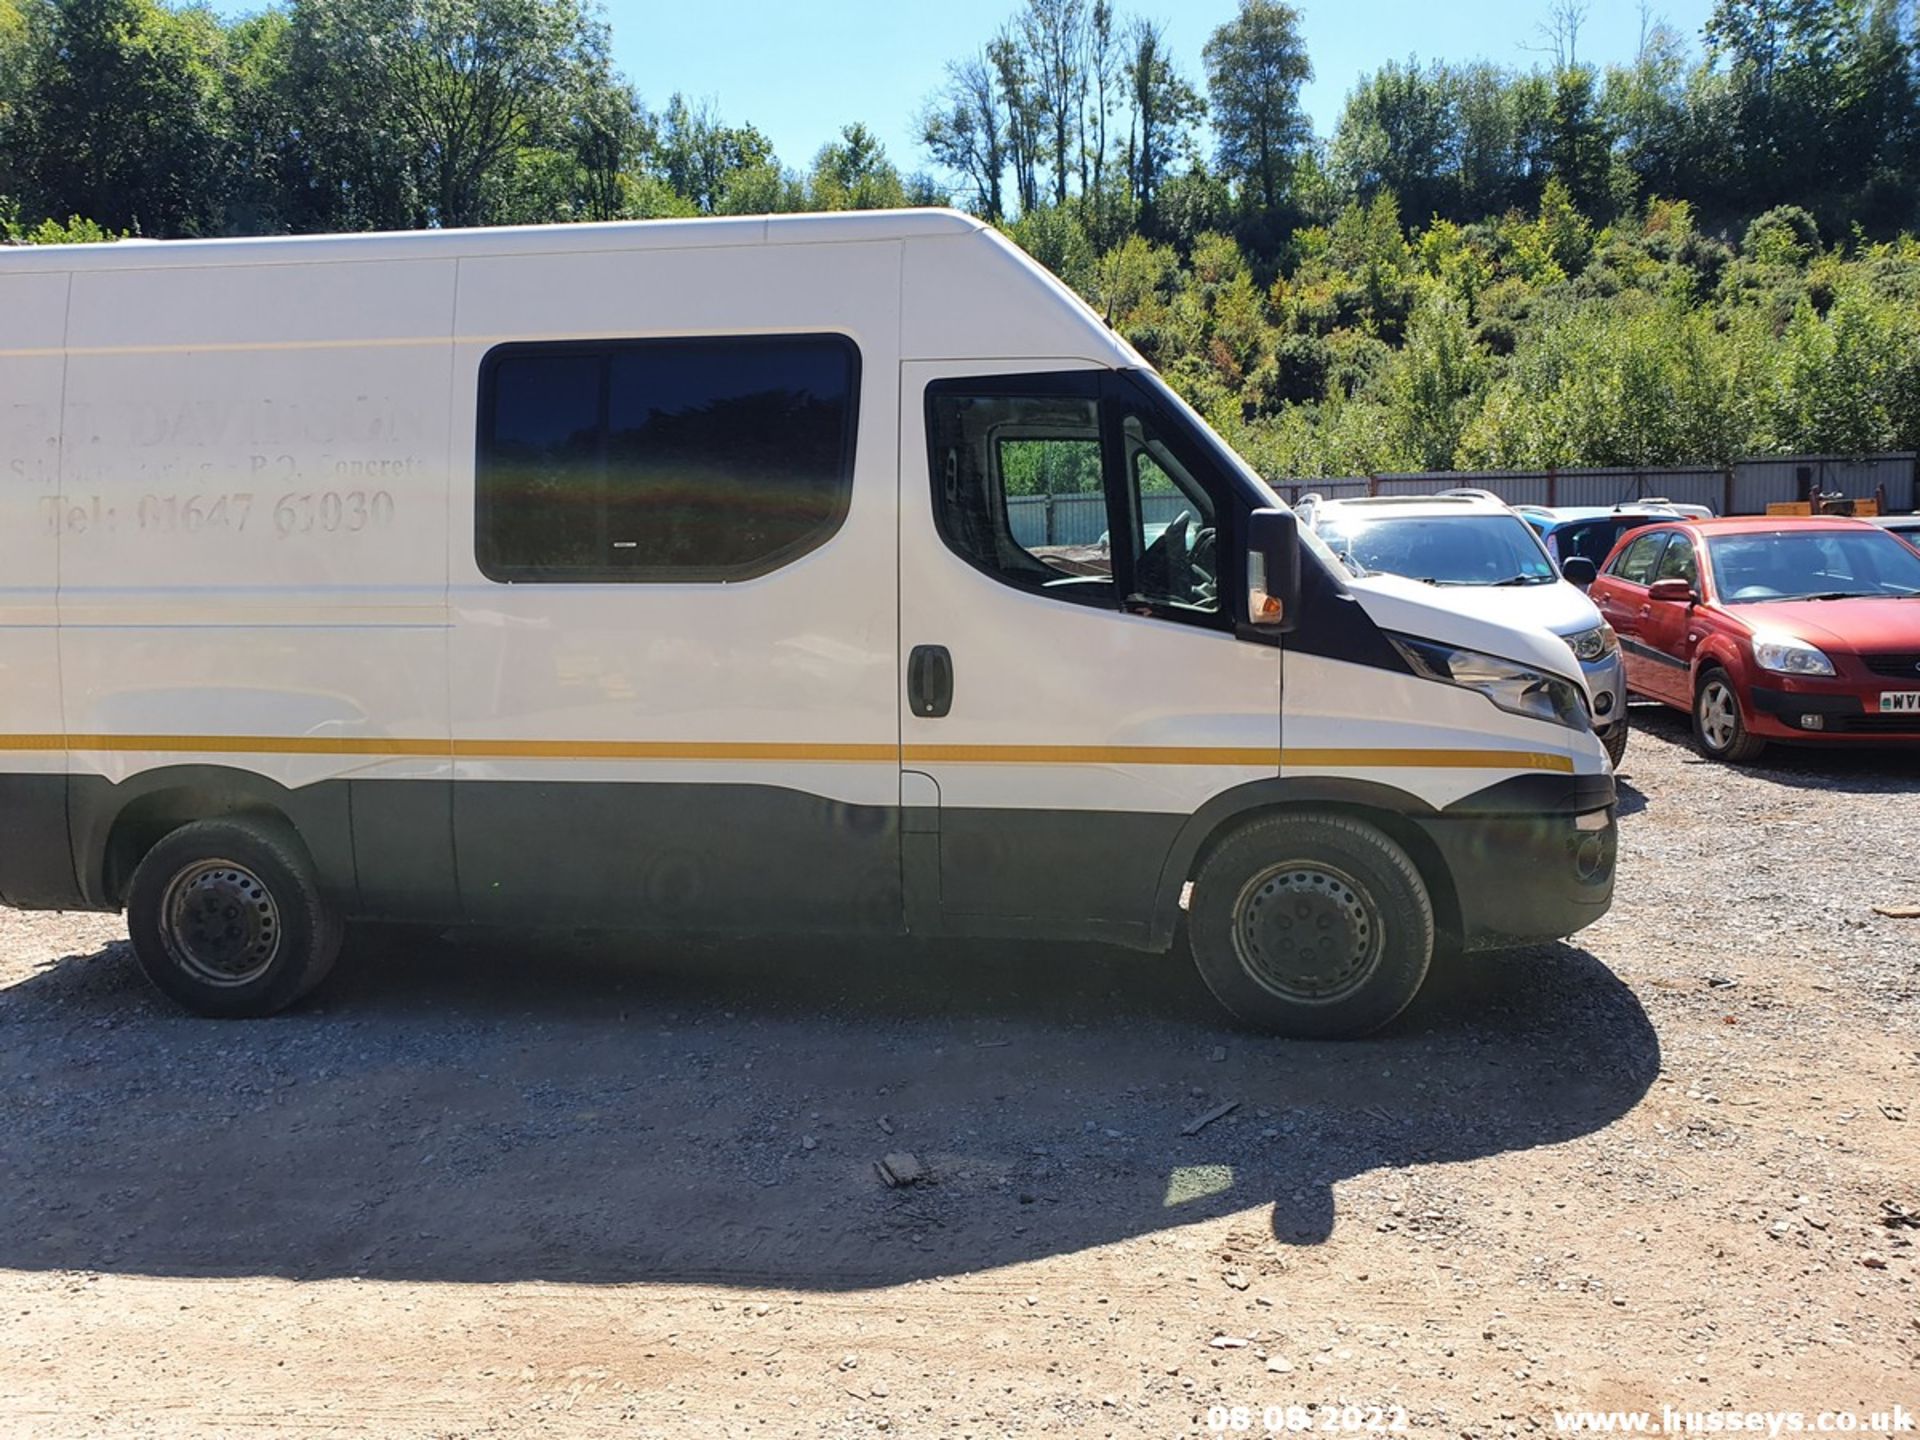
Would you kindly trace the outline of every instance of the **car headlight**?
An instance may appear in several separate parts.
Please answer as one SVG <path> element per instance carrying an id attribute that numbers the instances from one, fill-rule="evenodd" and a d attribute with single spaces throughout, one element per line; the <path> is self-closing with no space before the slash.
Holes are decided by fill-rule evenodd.
<path id="1" fill-rule="evenodd" d="M 1818 648 L 1800 639 L 1787 635 L 1757 635 L 1753 642 L 1753 650 L 1758 667 L 1771 672 L 1793 675 L 1833 676 L 1836 672 L 1830 658 Z"/>
<path id="2" fill-rule="evenodd" d="M 1592 663 L 1618 651 L 1617 635 L 1612 626 L 1604 621 L 1596 627 L 1564 637 L 1578 659 L 1584 663 Z"/>
<path id="3" fill-rule="evenodd" d="M 1583 730 L 1592 728 L 1585 688 L 1577 682 L 1489 654 L 1404 636 L 1393 636 L 1391 640 L 1416 673 L 1425 678 L 1479 691 L 1498 707 L 1506 711 Z"/>

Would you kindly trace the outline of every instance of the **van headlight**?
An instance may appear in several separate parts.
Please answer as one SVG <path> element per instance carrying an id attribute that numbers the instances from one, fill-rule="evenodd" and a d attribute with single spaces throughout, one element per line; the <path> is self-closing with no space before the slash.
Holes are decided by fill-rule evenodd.
<path id="1" fill-rule="evenodd" d="M 1479 691 L 1501 710 L 1582 730 L 1592 728 L 1585 688 L 1575 681 L 1490 654 L 1402 636 L 1389 637 L 1418 676 Z"/>
<path id="2" fill-rule="evenodd" d="M 1611 625 L 1603 621 L 1600 625 L 1565 637 L 1566 642 L 1572 649 L 1577 659 L 1584 664 L 1594 663 L 1616 652 L 1619 647 L 1616 633 Z"/>

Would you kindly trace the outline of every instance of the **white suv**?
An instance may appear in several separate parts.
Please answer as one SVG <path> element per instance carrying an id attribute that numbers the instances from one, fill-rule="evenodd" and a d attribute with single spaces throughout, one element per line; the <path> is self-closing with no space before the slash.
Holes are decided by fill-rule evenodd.
<path id="1" fill-rule="evenodd" d="M 1596 730 L 1616 767 L 1624 753 L 1628 731 L 1623 667 L 1617 637 L 1581 588 L 1563 576 L 1528 522 L 1496 497 L 1476 490 L 1424 496 L 1389 496 L 1333 500 L 1308 495 L 1298 507 L 1301 518 L 1342 561 L 1360 586 L 1389 590 L 1446 586 L 1456 607 L 1497 623 L 1541 627 L 1565 641 L 1579 662 L 1589 685 Z"/>

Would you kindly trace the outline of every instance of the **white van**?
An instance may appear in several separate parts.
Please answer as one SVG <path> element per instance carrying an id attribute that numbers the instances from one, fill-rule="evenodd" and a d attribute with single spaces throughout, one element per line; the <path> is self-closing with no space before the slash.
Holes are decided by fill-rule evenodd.
<path id="1" fill-rule="evenodd" d="M 1324 547 L 1297 538 L 1293 515 L 1083 303 L 989 227 L 949 211 L 24 249 L 0 252 L 0 890 L 15 907 L 126 909 L 136 954 L 158 988 L 205 1015 L 264 1015 L 320 982 L 350 920 L 1091 938 L 1164 953 L 1184 929 L 1207 983 L 1241 1017 L 1294 1034 L 1354 1034 L 1384 1024 L 1410 1000 L 1438 948 L 1562 937 L 1601 915 L 1612 893 L 1614 786 L 1563 645 L 1400 596 L 1356 601 Z"/>

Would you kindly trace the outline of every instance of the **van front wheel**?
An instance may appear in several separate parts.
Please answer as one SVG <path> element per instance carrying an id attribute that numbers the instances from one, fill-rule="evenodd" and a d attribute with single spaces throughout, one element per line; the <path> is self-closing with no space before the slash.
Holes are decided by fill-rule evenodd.
<path id="1" fill-rule="evenodd" d="M 1198 970 L 1217 999 L 1244 1022 L 1299 1038 L 1350 1038 L 1376 1031 L 1401 1013 L 1419 991 L 1431 962 L 1435 940 L 1433 906 L 1418 870 L 1397 843 L 1369 825 L 1344 816 L 1287 814 L 1255 821 L 1230 835 L 1207 858 L 1195 879 L 1189 907 L 1189 939 Z"/>
<path id="2" fill-rule="evenodd" d="M 154 846 L 136 868 L 126 897 L 129 933 L 139 965 L 156 988 L 188 1009 L 204 1016 L 228 1018 L 264 1016 L 282 1009 L 315 987 L 330 969 L 342 942 L 341 922 L 322 895 L 306 848 L 290 828 L 271 820 L 199 821 L 172 831 Z"/>

